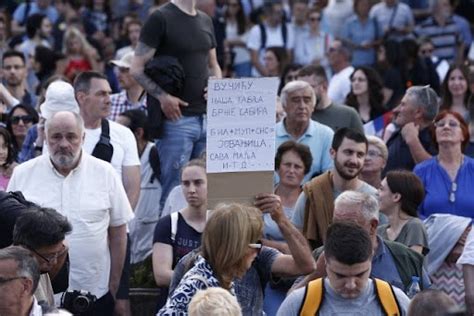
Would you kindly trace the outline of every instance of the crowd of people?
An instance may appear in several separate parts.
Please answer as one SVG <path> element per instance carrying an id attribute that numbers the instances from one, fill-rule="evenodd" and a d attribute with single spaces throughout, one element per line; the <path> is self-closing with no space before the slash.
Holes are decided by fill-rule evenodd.
<path id="1" fill-rule="evenodd" d="M 471 33 L 474 7 L 468 0 L 153 0 L 34 0 L 23 2 L 3 0 L 0 7 L 0 315 L 272 315 L 474 315 L 474 178 L 474 46 Z M 207 85 L 209 78 L 239 78 L 278 77 L 279 87 L 275 94 L 275 157 L 275 172 L 272 192 L 254 192 L 251 204 L 227 202 L 210 207 L 206 165 Z"/>

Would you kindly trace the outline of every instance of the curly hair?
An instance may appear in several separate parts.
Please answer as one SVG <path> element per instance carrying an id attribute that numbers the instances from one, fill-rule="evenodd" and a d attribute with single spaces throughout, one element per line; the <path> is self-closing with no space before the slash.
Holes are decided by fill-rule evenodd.
<path id="1" fill-rule="evenodd" d="M 385 110 L 383 103 L 384 96 L 383 93 L 383 83 L 382 79 L 378 73 L 373 69 L 369 67 L 365 66 L 359 66 L 361 67 L 356 67 L 352 74 L 351 73 L 350 80 L 352 81 L 354 74 L 359 70 L 363 72 L 367 79 L 369 98 L 369 102 L 371 109 L 371 116 L 378 113 L 382 114 Z M 359 105 L 356 97 L 351 86 L 351 90 L 346 99 L 346 105 L 350 106 L 354 108 L 358 111 Z"/>

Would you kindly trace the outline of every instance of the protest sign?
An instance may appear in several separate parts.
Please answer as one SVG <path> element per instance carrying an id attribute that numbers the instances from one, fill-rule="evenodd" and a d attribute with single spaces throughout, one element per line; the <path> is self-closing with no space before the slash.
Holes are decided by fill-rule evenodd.
<path id="1" fill-rule="evenodd" d="M 246 78 L 244 79 L 230 79 L 210 80 L 208 87 L 207 136 L 207 163 L 209 202 L 211 206 L 214 202 L 225 201 L 250 202 L 258 192 L 273 192 L 273 180 L 275 145 L 275 124 L 276 96 L 278 84 L 278 78 Z"/>

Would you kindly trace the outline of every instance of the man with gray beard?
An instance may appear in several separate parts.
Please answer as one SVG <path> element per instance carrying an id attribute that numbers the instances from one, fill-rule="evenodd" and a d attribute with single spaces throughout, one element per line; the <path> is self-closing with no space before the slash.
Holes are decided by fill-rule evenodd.
<path id="1" fill-rule="evenodd" d="M 70 246 L 69 254 L 70 260 L 69 290 L 85 290 L 98 297 L 91 315 L 113 315 L 115 297 L 119 284 L 125 258 L 126 244 L 126 223 L 134 216 L 120 179 L 110 164 L 89 155 L 82 150 L 84 138 L 84 123 L 80 115 L 70 112 L 59 112 L 46 122 L 46 139 L 50 155 L 42 155 L 26 162 L 16 168 L 8 187 L 8 191 L 21 191 L 27 199 L 45 207 L 53 208 L 68 218 L 73 227 L 73 232 L 66 238 Z"/>

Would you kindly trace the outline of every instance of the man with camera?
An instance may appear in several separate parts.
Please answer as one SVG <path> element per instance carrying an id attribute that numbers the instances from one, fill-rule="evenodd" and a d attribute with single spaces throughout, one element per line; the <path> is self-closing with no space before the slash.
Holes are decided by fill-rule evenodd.
<path id="1" fill-rule="evenodd" d="M 88 315 L 113 315 L 115 300 L 125 259 L 126 245 L 126 223 L 134 217 L 131 207 L 120 179 L 111 165 L 87 154 L 82 148 L 84 137 L 84 122 L 79 114 L 62 111 L 56 113 L 46 121 L 45 135 L 50 155 L 42 155 L 17 166 L 10 181 L 8 191 L 20 190 L 28 200 L 55 209 L 70 220 L 74 230 L 68 237 L 70 263 L 69 290 L 84 290 L 90 292 L 97 297 L 92 310 Z"/>

